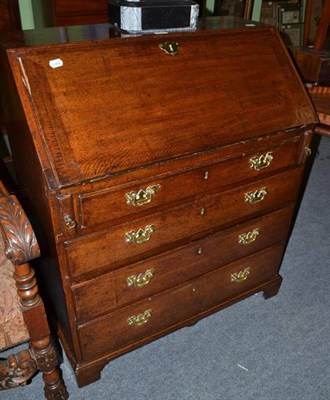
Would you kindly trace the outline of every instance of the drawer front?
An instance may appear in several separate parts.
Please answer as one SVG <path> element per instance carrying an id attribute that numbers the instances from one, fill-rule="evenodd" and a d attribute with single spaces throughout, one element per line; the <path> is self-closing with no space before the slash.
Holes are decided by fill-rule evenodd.
<path id="1" fill-rule="evenodd" d="M 161 246 L 172 245 L 179 241 L 195 238 L 213 230 L 218 227 L 235 222 L 247 217 L 251 217 L 277 209 L 296 200 L 302 169 L 296 169 L 287 172 L 212 196 L 207 196 L 201 200 L 170 209 L 165 212 L 153 214 L 112 228 L 103 232 L 66 242 L 66 250 L 71 274 L 75 276 L 112 265 L 113 269 L 127 260 L 139 257 L 148 252 L 158 252 Z"/>
<path id="2" fill-rule="evenodd" d="M 234 297 L 252 289 L 274 278 L 278 271 L 285 245 L 281 244 L 270 248 L 204 275 L 186 284 L 169 291 L 160 294 L 112 313 L 97 320 L 86 324 L 78 328 L 80 338 L 82 355 L 83 359 L 88 360 L 116 350 L 138 340 L 154 335 L 160 335 L 180 323 L 204 312 Z"/>
<path id="3" fill-rule="evenodd" d="M 260 150 L 221 162 L 207 165 L 187 171 L 160 178 L 150 179 L 135 185 L 128 185 L 120 189 L 108 189 L 80 195 L 78 200 L 79 218 L 79 224 L 81 229 L 88 228 L 113 220 L 134 214 L 136 215 L 150 209 L 194 196 L 201 196 L 208 192 L 221 189 L 229 185 L 237 184 L 244 181 L 259 179 L 265 174 L 269 174 L 282 169 L 294 166 L 297 162 L 300 142 L 297 136 L 294 141 L 288 142 L 279 147 Z"/>
<path id="4" fill-rule="evenodd" d="M 101 314 L 168 289 L 233 261 L 251 254 L 275 243 L 286 240 L 290 228 L 293 211 L 293 206 L 266 215 L 222 232 L 217 233 L 206 238 L 199 240 L 175 250 L 106 274 L 73 287 L 73 293 L 77 318 L 80 321 L 93 319 Z"/>

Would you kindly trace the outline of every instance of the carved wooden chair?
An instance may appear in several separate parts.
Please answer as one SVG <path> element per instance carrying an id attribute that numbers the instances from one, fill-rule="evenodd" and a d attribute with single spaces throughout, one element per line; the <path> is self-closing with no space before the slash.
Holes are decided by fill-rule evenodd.
<path id="1" fill-rule="evenodd" d="M 68 398 L 68 393 L 59 372 L 57 356 L 50 338 L 50 333 L 44 306 L 39 294 L 35 275 L 29 261 L 39 256 L 39 247 L 32 228 L 23 210 L 15 196 L 8 194 L 0 180 L 0 297 L 0 349 L 4 350 L 29 340 L 29 347 L 20 351 L 16 354 L 0 360 L 0 390 L 9 389 L 25 384 L 38 370 L 42 372 L 45 388 L 45 397 L 50 400 L 64 400 Z"/>

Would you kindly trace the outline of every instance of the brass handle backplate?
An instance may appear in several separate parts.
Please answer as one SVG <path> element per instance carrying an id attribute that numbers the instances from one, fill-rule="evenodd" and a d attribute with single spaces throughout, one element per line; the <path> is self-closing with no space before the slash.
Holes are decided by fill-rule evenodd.
<path id="1" fill-rule="evenodd" d="M 264 200 L 265 197 L 268 193 L 268 189 L 265 187 L 258 190 L 245 193 L 245 202 L 247 202 L 251 204 L 255 204 L 260 202 Z"/>
<path id="2" fill-rule="evenodd" d="M 154 275 L 154 269 L 149 269 L 143 273 L 137 274 L 138 275 L 133 275 L 129 277 L 126 279 L 127 285 L 127 286 L 132 287 L 140 288 L 144 286 L 149 284 Z"/>
<path id="3" fill-rule="evenodd" d="M 135 206 L 143 206 L 151 202 L 153 197 L 156 193 L 161 187 L 161 185 L 157 184 L 149 186 L 145 189 L 141 189 L 137 191 L 132 191 L 128 192 L 125 194 L 126 204 L 132 205 Z"/>
<path id="4" fill-rule="evenodd" d="M 139 326 L 146 324 L 148 322 L 152 315 L 152 309 L 149 309 L 138 315 L 134 315 L 128 318 L 127 321 L 128 325 L 130 326 L 134 325 Z"/>
<path id="5" fill-rule="evenodd" d="M 249 164 L 251 169 L 254 169 L 258 171 L 267 168 L 272 163 L 274 156 L 273 157 L 273 152 L 266 152 L 268 153 L 259 156 L 255 156 L 249 159 Z"/>
<path id="6" fill-rule="evenodd" d="M 77 224 L 75 220 L 71 217 L 69 215 L 65 215 L 64 218 L 65 225 L 67 229 L 71 229 L 75 228 Z"/>
<path id="7" fill-rule="evenodd" d="M 238 240 L 239 244 L 246 245 L 253 243 L 257 238 L 260 234 L 260 229 L 258 228 L 253 229 L 253 230 L 246 233 L 243 233 L 238 236 Z"/>
<path id="8" fill-rule="evenodd" d="M 240 271 L 236 273 L 231 274 L 231 282 L 240 283 L 246 280 L 251 272 L 251 269 L 248 267 L 241 271 Z"/>
<path id="9" fill-rule="evenodd" d="M 144 228 L 141 228 L 136 231 L 133 230 L 125 234 L 125 241 L 128 243 L 141 244 L 146 242 L 150 240 L 155 230 L 155 226 L 153 225 L 148 225 Z"/>
<path id="10" fill-rule="evenodd" d="M 174 56 L 178 53 L 179 49 L 180 48 L 178 43 L 176 42 L 164 42 L 159 44 L 159 48 L 165 52 L 167 54 Z"/>

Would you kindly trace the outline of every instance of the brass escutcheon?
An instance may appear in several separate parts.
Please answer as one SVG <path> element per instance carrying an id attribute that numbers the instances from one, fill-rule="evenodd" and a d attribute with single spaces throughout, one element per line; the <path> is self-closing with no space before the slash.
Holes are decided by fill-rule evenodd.
<path id="1" fill-rule="evenodd" d="M 165 52 L 167 54 L 174 56 L 178 53 L 179 49 L 180 48 L 178 43 L 176 42 L 164 42 L 159 44 L 159 48 Z"/>
<path id="2" fill-rule="evenodd" d="M 126 204 L 132 205 L 135 206 L 143 206 L 151 202 L 153 197 L 156 193 L 161 187 L 160 183 L 153 185 L 149 186 L 145 189 L 140 189 L 137 191 L 132 191 L 128 192 L 125 194 Z"/>
<path id="3" fill-rule="evenodd" d="M 149 269 L 142 273 L 130 276 L 126 280 L 128 288 L 129 287 L 133 287 L 140 288 L 144 286 L 149 284 L 154 275 L 154 269 Z"/>
<path id="4" fill-rule="evenodd" d="M 203 248 L 201 247 L 200 246 L 197 250 L 197 254 L 200 255 L 203 253 Z"/>
<path id="5" fill-rule="evenodd" d="M 240 271 L 236 273 L 231 274 L 231 282 L 240 283 L 246 280 L 251 272 L 251 269 L 248 267 L 241 271 Z"/>
<path id="6" fill-rule="evenodd" d="M 150 240 L 155 230 L 155 226 L 153 225 L 147 225 L 145 228 L 141 228 L 136 231 L 133 230 L 125 234 L 125 241 L 128 243 L 142 244 Z"/>
<path id="7" fill-rule="evenodd" d="M 260 202 L 264 200 L 265 197 L 268 193 L 268 189 L 265 187 L 258 190 L 245 193 L 245 202 L 247 202 L 251 204 L 255 204 Z"/>
<path id="8" fill-rule="evenodd" d="M 254 169 L 258 171 L 268 167 L 271 163 L 273 161 L 274 155 L 273 157 L 273 152 L 267 152 L 266 154 L 258 156 L 253 156 L 255 157 L 250 158 L 249 163 L 251 169 Z"/>
<path id="9" fill-rule="evenodd" d="M 134 315 L 128 318 L 127 321 L 128 325 L 130 326 L 135 325 L 140 326 L 145 324 L 148 322 L 152 315 L 152 309 L 148 309 L 142 313 L 135 316 Z"/>
<path id="10" fill-rule="evenodd" d="M 312 153 L 312 149 L 308 146 L 306 146 L 305 149 L 305 153 L 308 158 Z"/>
<path id="11" fill-rule="evenodd" d="M 253 230 L 246 233 L 243 233 L 238 236 L 238 240 L 239 244 L 246 245 L 253 243 L 257 238 L 260 234 L 260 229 L 258 228 L 253 229 Z"/>

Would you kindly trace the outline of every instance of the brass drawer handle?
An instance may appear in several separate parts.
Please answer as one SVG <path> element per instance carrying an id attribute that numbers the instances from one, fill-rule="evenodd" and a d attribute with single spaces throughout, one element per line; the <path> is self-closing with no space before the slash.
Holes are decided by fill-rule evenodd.
<path id="1" fill-rule="evenodd" d="M 140 326 L 145 324 L 148 322 L 152 315 L 152 309 L 148 309 L 142 313 L 135 316 L 134 315 L 128 318 L 127 321 L 128 325 L 130 326 L 135 325 Z"/>
<path id="2" fill-rule="evenodd" d="M 238 236 L 238 240 L 239 244 L 246 245 L 253 243 L 258 237 L 260 234 L 260 229 L 258 228 L 253 229 L 253 230 L 246 233 L 243 233 Z"/>
<path id="3" fill-rule="evenodd" d="M 246 280 L 251 272 L 251 269 L 248 267 L 241 271 L 240 271 L 236 273 L 231 274 L 231 282 L 240 283 Z"/>
<path id="4" fill-rule="evenodd" d="M 159 48 L 165 52 L 167 54 L 174 56 L 178 53 L 179 49 L 180 48 L 178 43 L 176 42 L 164 42 L 159 44 Z"/>
<path id="5" fill-rule="evenodd" d="M 149 186 L 145 189 L 141 189 L 137 191 L 131 191 L 126 193 L 125 196 L 126 200 L 126 204 L 132 205 L 135 206 L 143 206 L 150 203 L 151 202 L 153 197 L 156 193 L 161 187 L 160 183 L 159 184 Z"/>
<path id="6" fill-rule="evenodd" d="M 133 230 L 125 234 L 125 241 L 128 243 L 141 244 L 146 242 L 150 240 L 155 230 L 155 226 L 153 225 L 148 225 L 144 228 L 145 229 L 141 228 L 136 231 Z"/>
<path id="7" fill-rule="evenodd" d="M 265 197 L 268 193 L 268 189 L 265 187 L 258 190 L 245 193 L 245 202 L 247 202 L 251 204 L 255 204 L 260 202 L 264 200 Z"/>
<path id="8" fill-rule="evenodd" d="M 274 156 L 273 157 L 273 152 L 267 152 L 266 154 L 258 156 L 253 156 L 255 157 L 250 158 L 249 163 L 251 169 L 254 169 L 258 171 L 266 168 L 272 163 Z"/>
<path id="9" fill-rule="evenodd" d="M 154 275 L 154 269 L 149 269 L 144 272 L 137 275 L 133 275 L 129 277 L 126 279 L 127 285 L 127 286 L 132 287 L 140 288 L 144 286 L 149 284 Z"/>
<path id="10" fill-rule="evenodd" d="M 77 224 L 75 220 L 68 215 L 65 215 L 64 217 L 64 221 L 67 229 L 71 229 L 75 228 Z"/>

